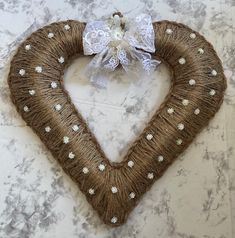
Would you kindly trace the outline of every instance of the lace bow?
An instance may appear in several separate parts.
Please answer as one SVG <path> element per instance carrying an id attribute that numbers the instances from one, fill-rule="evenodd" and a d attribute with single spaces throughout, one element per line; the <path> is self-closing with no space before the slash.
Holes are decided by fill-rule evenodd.
<path id="1" fill-rule="evenodd" d="M 112 18 L 105 20 L 97 20 L 87 23 L 83 33 L 83 47 L 85 55 L 97 54 L 95 56 L 88 65 L 86 71 L 91 81 L 97 85 L 102 87 L 106 87 L 106 81 L 104 76 L 105 72 L 114 71 L 120 64 L 126 72 L 130 72 L 139 75 L 143 71 L 148 74 L 155 69 L 155 67 L 161 62 L 151 58 L 151 53 L 155 53 L 154 35 L 154 31 L 150 15 L 142 14 L 140 15 L 130 21 L 128 21 L 119 14 L 114 14 Z"/>

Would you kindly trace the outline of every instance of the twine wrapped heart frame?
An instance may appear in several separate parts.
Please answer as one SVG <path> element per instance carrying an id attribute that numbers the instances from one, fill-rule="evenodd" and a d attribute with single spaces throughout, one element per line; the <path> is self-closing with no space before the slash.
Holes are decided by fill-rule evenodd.
<path id="1" fill-rule="evenodd" d="M 114 226 L 122 225 L 126 221 L 129 214 L 136 205 L 142 196 L 164 172 L 176 158 L 179 154 L 183 152 L 201 130 L 215 114 L 221 105 L 226 87 L 226 81 L 221 63 L 211 44 L 207 42 L 203 36 L 184 25 L 168 21 L 153 22 L 155 37 L 156 52 L 152 54 L 153 58 L 159 59 L 167 64 L 172 72 L 172 82 L 170 90 L 164 101 L 158 109 L 141 134 L 131 146 L 121 163 L 114 163 L 110 162 L 84 120 L 76 109 L 63 85 L 63 74 L 68 62 L 75 56 L 83 54 L 82 34 L 86 23 L 70 20 L 48 25 L 36 31 L 19 46 L 18 51 L 12 60 L 8 80 L 13 102 L 21 116 L 40 138 L 60 164 L 64 170 L 77 184 L 104 223 Z"/>

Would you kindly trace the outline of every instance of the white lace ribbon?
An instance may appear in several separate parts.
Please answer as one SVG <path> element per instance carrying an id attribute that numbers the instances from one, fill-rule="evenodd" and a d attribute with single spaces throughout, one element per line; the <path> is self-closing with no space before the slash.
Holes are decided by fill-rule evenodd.
<path id="1" fill-rule="evenodd" d="M 155 53 L 155 46 L 154 31 L 150 15 L 142 14 L 133 19 L 128 21 L 118 15 L 114 15 L 113 18 L 106 20 L 98 20 L 87 23 L 83 33 L 83 43 L 84 55 L 91 55 L 96 54 L 95 56 L 88 65 L 86 71 L 91 81 L 98 86 L 105 87 L 106 83 L 105 74 L 107 72 L 114 71 L 120 64 L 126 72 L 130 72 L 140 76 L 144 72 L 148 74 L 153 71 L 160 62 L 151 58 L 151 53 Z"/>

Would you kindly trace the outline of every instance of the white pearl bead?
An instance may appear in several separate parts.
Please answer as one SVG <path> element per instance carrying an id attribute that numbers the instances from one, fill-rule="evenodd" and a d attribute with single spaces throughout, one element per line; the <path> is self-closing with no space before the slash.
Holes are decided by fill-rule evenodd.
<path id="1" fill-rule="evenodd" d="M 113 16 L 113 20 L 115 24 L 119 24 L 121 19 L 120 20 L 120 16 L 116 14 Z M 137 21 L 140 21 L 140 18 L 137 17 Z"/>
<path id="2" fill-rule="evenodd" d="M 70 159 L 74 159 L 75 158 L 75 154 L 72 152 L 70 152 L 68 156 Z"/>
<path id="3" fill-rule="evenodd" d="M 48 32 L 48 38 L 53 38 L 54 37 L 54 33 L 50 32 L 49 34 Z"/>
<path id="4" fill-rule="evenodd" d="M 177 145 L 181 145 L 183 141 L 181 140 L 183 139 L 177 139 L 176 142 Z"/>
<path id="5" fill-rule="evenodd" d="M 194 79 L 190 79 L 189 81 L 189 85 L 193 86 L 194 84 L 195 86 L 196 82 Z"/>
<path id="6" fill-rule="evenodd" d="M 88 191 L 90 195 L 94 195 L 95 193 L 94 189 L 90 188 Z"/>
<path id="7" fill-rule="evenodd" d="M 184 128 L 184 124 L 183 123 L 179 123 L 177 126 L 179 130 L 183 130 Z"/>
<path id="8" fill-rule="evenodd" d="M 173 33 L 173 30 L 169 28 L 167 28 L 166 31 L 166 33 L 170 35 L 171 34 Z"/>
<path id="9" fill-rule="evenodd" d="M 29 107 L 28 106 L 24 106 L 23 110 L 26 112 L 29 112 Z"/>
<path id="10" fill-rule="evenodd" d="M 134 166 L 134 162 L 132 161 L 128 161 L 128 167 L 132 168 Z"/>
<path id="11" fill-rule="evenodd" d="M 112 188 L 111 186 L 111 190 L 113 194 L 117 193 L 118 191 L 117 187 L 113 186 Z"/>
<path id="12" fill-rule="evenodd" d="M 73 125 L 72 130 L 76 132 L 77 131 L 79 130 L 79 126 L 77 125 Z"/>
<path id="13" fill-rule="evenodd" d="M 118 220 L 117 217 L 112 217 L 111 219 L 111 223 L 115 224 Z"/>
<path id="14" fill-rule="evenodd" d="M 153 136 L 152 134 L 147 134 L 146 138 L 148 139 L 146 140 L 150 140 L 154 137 Z"/>
<path id="15" fill-rule="evenodd" d="M 154 174 L 152 173 L 148 173 L 147 178 L 149 179 L 153 179 L 154 178 Z"/>
<path id="16" fill-rule="evenodd" d="M 200 109 L 198 108 L 194 110 L 194 114 L 197 115 L 200 113 Z"/>
<path id="17" fill-rule="evenodd" d="M 98 167 L 100 171 L 104 171 L 105 169 L 105 165 L 104 164 L 100 164 Z"/>
<path id="18" fill-rule="evenodd" d="M 41 73 L 42 71 L 42 67 L 41 66 L 37 66 L 36 68 L 35 66 L 35 70 L 37 73 Z"/>
<path id="19" fill-rule="evenodd" d="M 86 174 L 90 171 L 89 170 L 87 167 L 84 167 L 82 170 L 83 173 Z"/>
<path id="20" fill-rule="evenodd" d="M 24 69 L 20 69 L 19 72 L 20 75 L 23 76 L 25 75 L 26 71 Z"/>
<path id="21" fill-rule="evenodd" d="M 182 102 L 183 105 L 186 106 L 189 104 L 189 100 L 185 99 L 183 99 Z"/>
<path id="22" fill-rule="evenodd" d="M 216 93 L 217 92 L 213 89 L 211 90 L 210 90 L 209 94 L 210 96 L 214 96 Z"/>
<path id="23" fill-rule="evenodd" d="M 121 30 L 114 30 L 113 33 L 114 39 L 117 40 L 122 40 L 123 36 L 122 32 L 119 31 Z"/>
<path id="24" fill-rule="evenodd" d="M 69 142 L 69 137 L 68 136 L 64 136 L 63 138 L 63 142 L 64 144 L 68 144 Z"/>
<path id="25" fill-rule="evenodd" d="M 28 91 L 31 96 L 35 95 L 35 90 L 30 90 Z"/>
<path id="26" fill-rule="evenodd" d="M 201 48 L 199 48 L 198 51 L 199 54 L 204 54 L 204 50 Z"/>
<path id="27" fill-rule="evenodd" d="M 195 33 L 191 33 L 190 36 L 191 39 L 195 39 L 196 38 L 196 34 Z"/>
<path id="28" fill-rule="evenodd" d="M 164 160 L 164 157 L 161 155 L 158 156 L 158 161 L 161 162 Z"/>
<path id="29" fill-rule="evenodd" d="M 177 61 L 182 65 L 186 63 L 186 59 L 182 57 L 183 58 L 181 58 Z"/>
<path id="30" fill-rule="evenodd" d="M 172 108 L 168 108 L 167 111 L 168 114 L 170 114 L 174 113 L 174 109 Z"/>
<path id="31" fill-rule="evenodd" d="M 60 111 L 62 108 L 61 104 L 57 104 L 56 106 L 55 104 L 55 109 L 56 111 Z"/>
<path id="32" fill-rule="evenodd" d="M 213 69 L 211 72 L 212 77 L 213 76 L 216 76 L 217 75 L 217 71 Z"/>
<path id="33" fill-rule="evenodd" d="M 70 27 L 67 23 L 64 27 L 65 30 L 69 30 L 70 28 Z"/>
<path id="34" fill-rule="evenodd" d="M 48 134 L 51 130 L 51 127 L 50 126 L 46 126 L 45 129 L 45 130 Z"/>
<path id="35" fill-rule="evenodd" d="M 133 199 L 135 198 L 135 193 L 133 192 L 132 191 L 129 195 L 130 198 Z"/>
<path id="36" fill-rule="evenodd" d="M 64 61 L 64 57 L 60 56 L 62 57 L 58 58 L 58 62 L 62 64 L 63 64 L 65 60 Z"/>
<path id="37" fill-rule="evenodd" d="M 52 83 L 51 81 L 51 88 L 55 89 L 56 87 L 57 89 L 57 84 L 54 80 Z"/>
<path id="38" fill-rule="evenodd" d="M 25 47 L 25 51 L 26 49 L 27 51 L 31 49 L 31 45 L 29 44 L 28 43 Z"/>

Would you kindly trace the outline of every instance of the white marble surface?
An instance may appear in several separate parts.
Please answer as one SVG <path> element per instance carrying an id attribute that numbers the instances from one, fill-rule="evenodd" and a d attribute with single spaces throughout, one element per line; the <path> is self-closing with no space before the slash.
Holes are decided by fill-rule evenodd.
<path id="1" fill-rule="evenodd" d="M 49 238 L 53 237 L 86 238 L 113 238 L 118 237 L 127 238 L 230 238 L 235 237 L 235 157 L 234 153 L 235 129 L 233 118 L 235 118 L 235 65 L 234 18 L 235 4 L 233 0 L 205 1 L 170 0 L 164 1 L 139 0 L 125 1 L 85 0 L 81 1 L 71 0 L 6 0 L 0 2 L 0 165 L 0 238 Z M 10 100 L 7 79 L 11 57 L 21 41 L 32 32 L 40 27 L 56 21 L 70 18 L 85 21 L 95 19 L 118 10 L 131 17 L 142 12 L 150 13 L 154 20 L 168 19 L 182 22 L 199 31 L 213 44 L 223 63 L 228 82 L 224 104 L 207 128 L 203 130 L 193 143 L 154 185 L 131 214 L 127 223 L 120 228 L 110 228 L 102 224 L 74 183 L 63 172 L 42 143 L 25 124 L 16 111 Z M 70 92 L 74 102 L 94 132 L 108 157 L 114 161 L 120 161 L 131 143 L 141 131 L 166 94 L 169 86 L 170 79 L 167 68 L 163 65 L 158 68 L 153 78 L 145 81 L 129 81 L 123 72 L 116 72 L 111 78 L 107 90 L 99 90 L 90 86 L 83 73 L 83 67 L 90 59 L 82 58 L 74 61 L 67 73 L 65 79 L 66 87 Z"/>

